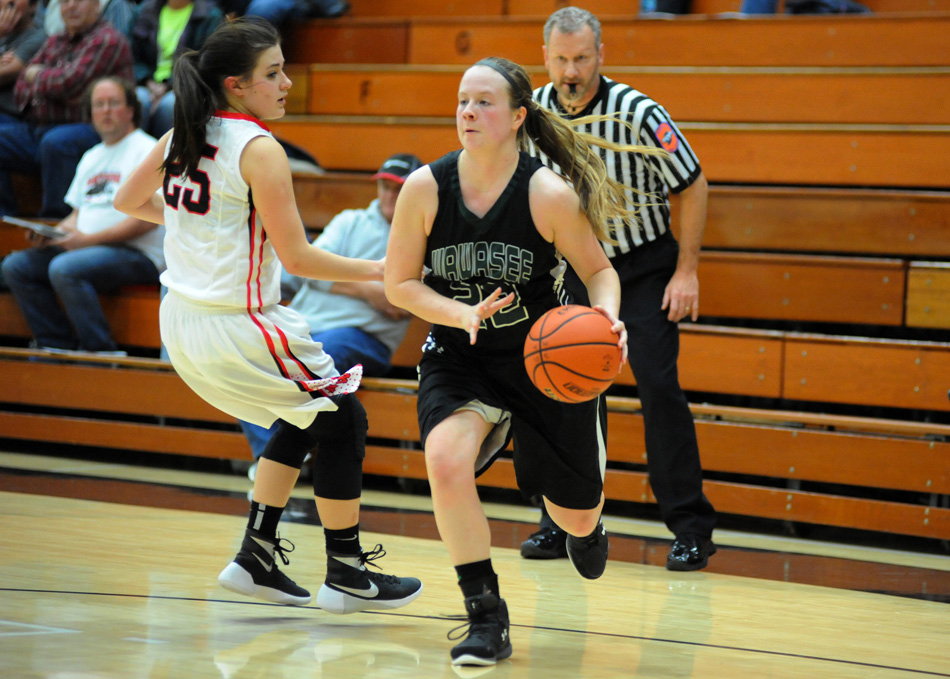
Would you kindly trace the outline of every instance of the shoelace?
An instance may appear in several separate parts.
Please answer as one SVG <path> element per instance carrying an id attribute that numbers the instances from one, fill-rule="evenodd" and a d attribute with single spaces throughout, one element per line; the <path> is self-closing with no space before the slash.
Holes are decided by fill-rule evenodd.
<path id="1" fill-rule="evenodd" d="M 486 615 L 483 614 L 474 619 L 459 615 L 446 616 L 451 620 L 465 619 L 465 622 L 449 631 L 445 637 L 450 641 L 455 641 L 467 636 L 480 630 L 480 628 L 486 627 L 490 630 L 491 624 Z"/>
<path id="2" fill-rule="evenodd" d="M 284 553 L 292 553 L 295 549 L 295 545 L 288 539 L 281 538 L 278 532 L 274 546 L 274 553 L 279 556 L 284 565 L 289 565 L 289 559 Z M 285 542 L 287 546 L 281 545 Z"/>
<path id="3" fill-rule="evenodd" d="M 386 552 L 382 545 L 378 543 L 371 551 L 361 553 L 359 559 L 361 566 L 371 566 L 376 568 L 381 571 L 381 567 L 373 562 L 385 556 Z M 374 580 L 387 582 L 391 584 L 395 584 L 399 581 L 398 577 L 381 573 L 372 572 L 367 570 L 366 572 L 367 576 Z"/>

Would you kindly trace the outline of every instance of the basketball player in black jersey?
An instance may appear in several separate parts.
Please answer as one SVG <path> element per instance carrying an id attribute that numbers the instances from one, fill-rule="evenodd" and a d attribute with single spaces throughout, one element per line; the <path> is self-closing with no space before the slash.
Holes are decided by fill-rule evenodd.
<path id="1" fill-rule="evenodd" d="M 602 575 L 607 561 L 607 535 L 600 520 L 605 459 L 605 412 L 602 398 L 575 405 L 548 400 L 528 379 L 522 358 L 525 335 L 540 314 L 566 301 L 561 283 L 565 257 L 582 280 L 593 306 L 611 321 L 620 349 L 626 346 L 626 328 L 618 320 L 619 280 L 597 239 L 610 239 L 606 225 L 613 219 L 630 220 L 619 183 L 609 181 L 598 154 L 588 148 L 594 137 L 578 135 L 567 124 L 532 101 L 530 81 L 523 69 L 505 59 L 484 59 L 466 71 L 460 84 L 456 117 L 462 148 L 411 174 L 398 199 L 386 260 L 385 288 L 391 302 L 433 323 L 420 364 L 418 412 L 437 525 L 457 572 L 469 620 L 463 640 L 451 650 L 453 664 L 489 665 L 511 655 L 507 612 L 490 559 L 490 529 L 476 491 L 475 478 L 513 435 L 515 475 L 523 492 L 542 495 L 553 520 L 568 534 L 567 550 L 575 569 L 590 580 Z M 570 170 L 569 183 L 521 150 L 527 137 Z M 619 146 L 597 139 L 598 146 L 665 155 L 662 151 Z M 423 264 L 430 271 L 420 280 Z"/>

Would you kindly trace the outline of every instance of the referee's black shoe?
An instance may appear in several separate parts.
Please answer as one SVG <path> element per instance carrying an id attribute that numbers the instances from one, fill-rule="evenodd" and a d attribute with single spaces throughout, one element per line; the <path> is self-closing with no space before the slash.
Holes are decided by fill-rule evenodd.
<path id="1" fill-rule="evenodd" d="M 512 650 L 509 635 L 509 617 L 505 601 L 493 593 L 487 592 L 466 598 L 464 602 L 468 621 L 462 625 L 450 631 L 447 636 L 451 640 L 456 640 L 465 634 L 465 639 L 451 649 L 452 664 L 486 666 L 511 656 Z"/>
<path id="2" fill-rule="evenodd" d="M 542 527 L 522 543 L 520 549 L 522 557 L 528 559 L 554 559 L 567 557 L 566 544 L 567 534 L 555 526 Z"/>
<path id="3" fill-rule="evenodd" d="M 608 537 L 602 522 L 598 522 L 597 526 L 591 534 L 583 538 L 579 538 L 572 535 L 567 535 L 566 550 L 570 561 L 579 574 L 586 579 L 597 579 L 604 573 L 607 561 L 609 545 Z"/>
<path id="4" fill-rule="evenodd" d="M 666 570 L 677 571 L 691 571 L 707 567 L 709 557 L 715 554 L 717 550 L 711 539 L 689 534 L 685 534 L 676 538 L 669 549 L 666 566 Z"/>

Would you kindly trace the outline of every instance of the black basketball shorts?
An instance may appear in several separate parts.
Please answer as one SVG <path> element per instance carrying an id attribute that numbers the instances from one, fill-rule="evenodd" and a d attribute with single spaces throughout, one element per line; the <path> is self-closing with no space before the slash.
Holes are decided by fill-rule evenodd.
<path id="1" fill-rule="evenodd" d="M 530 382 L 520 355 L 510 359 L 487 358 L 443 347 L 443 351 L 424 354 L 419 366 L 420 383 L 417 409 L 423 447 L 433 427 L 473 401 L 510 413 L 510 433 L 514 441 L 513 459 L 519 487 L 526 497 L 541 494 L 557 505 L 573 509 L 591 509 L 600 502 L 606 458 L 606 409 L 603 397 L 579 404 L 560 403 L 545 396 Z M 498 453 L 508 440 L 504 437 L 489 436 Z M 479 458 L 483 460 L 490 451 L 483 451 Z"/>

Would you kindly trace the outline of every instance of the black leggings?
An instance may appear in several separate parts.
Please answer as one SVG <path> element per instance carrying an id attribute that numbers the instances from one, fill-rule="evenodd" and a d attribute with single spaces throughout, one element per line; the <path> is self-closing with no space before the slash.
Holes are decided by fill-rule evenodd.
<path id="1" fill-rule="evenodd" d="M 339 500 L 357 499 L 361 494 L 362 476 L 362 462 L 364 458 L 368 424 L 365 410 L 354 394 L 330 397 L 339 408 L 335 411 L 321 411 L 307 429 L 301 429 L 283 420 L 279 420 L 279 426 L 265 448 L 262 457 L 299 470 L 308 452 L 314 452 L 314 469 L 313 478 L 314 492 L 317 497 Z"/>

